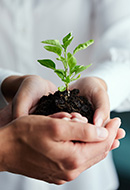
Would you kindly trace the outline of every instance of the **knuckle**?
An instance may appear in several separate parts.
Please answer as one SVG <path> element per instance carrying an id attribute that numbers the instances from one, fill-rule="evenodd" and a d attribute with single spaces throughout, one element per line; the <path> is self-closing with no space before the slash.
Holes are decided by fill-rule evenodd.
<path id="1" fill-rule="evenodd" d="M 66 182 L 62 180 L 58 180 L 60 181 L 56 181 L 55 184 L 58 185 L 62 185 Z"/>
<path id="2" fill-rule="evenodd" d="M 67 170 L 74 170 L 79 168 L 81 164 L 80 159 L 76 158 L 78 157 L 72 156 L 71 157 L 64 160 L 63 161 L 62 163 L 64 168 Z"/>
<path id="3" fill-rule="evenodd" d="M 78 172 L 74 171 L 76 172 L 72 171 L 70 171 L 66 173 L 65 176 L 65 180 L 69 182 L 70 181 L 74 180 L 78 175 Z"/>
<path id="4" fill-rule="evenodd" d="M 73 169 L 78 169 L 80 166 L 80 158 L 79 160 L 78 158 L 74 160 L 72 164 Z"/>

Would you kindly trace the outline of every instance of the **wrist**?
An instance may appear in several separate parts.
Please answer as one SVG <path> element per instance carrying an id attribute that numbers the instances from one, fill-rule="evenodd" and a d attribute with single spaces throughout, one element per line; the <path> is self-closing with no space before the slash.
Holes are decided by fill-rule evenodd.
<path id="1" fill-rule="evenodd" d="M 12 159 L 11 158 L 12 152 L 15 152 L 14 149 L 15 148 L 14 143 L 14 138 L 13 127 L 7 126 L 6 127 L 0 128 L 0 171 L 9 171 L 9 166 Z"/>

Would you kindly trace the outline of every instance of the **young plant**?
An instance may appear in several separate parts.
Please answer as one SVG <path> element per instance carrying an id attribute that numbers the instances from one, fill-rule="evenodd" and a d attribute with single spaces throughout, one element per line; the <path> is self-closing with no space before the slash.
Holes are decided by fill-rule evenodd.
<path id="1" fill-rule="evenodd" d="M 90 40 L 84 43 L 78 45 L 73 51 L 73 53 L 67 52 L 67 47 L 69 46 L 73 39 L 72 33 L 68 33 L 62 40 L 62 44 L 58 41 L 60 40 L 52 40 L 54 39 L 48 40 L 43 41 L 41 42 L 48 45 L 43 46 L 46 50 L 54 53 L 58 55 L 57 60 L 62 62 L 64 68 L 62 69 L 58 69 L 56 68 L 56 64 L 51 60 L 50 59 L 46 59 L 38 60 L 39 63 L 44 66 L 53 70 L 61 79 L 65 84 L 65 86 L 58 87 L 59 91 L 65 91 L 65 90 L 69 91 L 69 83 L 76 80 L 80 78 L 80 76 L 82 75 L 78 74 L 92 65 L 90 64 L 86 66 L 81 65 L 77 65 L 77 61 L 74 55 L 79 51 L 85 49 L 92 44 L 93 44 L 94 40 Z"/>

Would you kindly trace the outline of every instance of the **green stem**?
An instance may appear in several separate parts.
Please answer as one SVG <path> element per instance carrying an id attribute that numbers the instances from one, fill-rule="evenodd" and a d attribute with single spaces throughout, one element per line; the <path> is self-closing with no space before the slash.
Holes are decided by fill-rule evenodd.
<path id="1" fill-rule="evenodd" d="M 70 79 L 73 80 L 74 78 L 77 74 L 76 74 Z"/>
<path id="2" fill-rule="evenodd" d="M 65 48 L 64 52 L 65 64 L 66 62 L 64 69 L 65 67 L 65 78 L 67 78 L 68 71 L 68 67 L 67 56 L 67 52 Z M 68 83 L 65 83 L 66 87 L 66 90 L 69 91 L 69 87 Z"/>
<path id="3" fill-rule="evenodd" d="M 70 96 L 69 85 L 70 84 L 66 83 L 66 89 L 68 93 L 68 96 Z"/>
<path id="4" fill-rule="evenodd" d="M 69 90 L 69 86 L 67 82 L 66 84 L 66 90 L 68 91 Z"/>

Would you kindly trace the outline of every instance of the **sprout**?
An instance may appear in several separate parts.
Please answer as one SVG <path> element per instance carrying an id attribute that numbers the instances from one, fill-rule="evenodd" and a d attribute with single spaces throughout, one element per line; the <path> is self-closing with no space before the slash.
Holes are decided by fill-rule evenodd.
<path id="1" fill-rule="evenodd" d="M 78 45 L 73 51 L 73 53 L 67 52 L 67 47 L 69 46 L 73 39 L 72 33 L 68 33 L 62 40 L 62 44 L 58 41 L 60 40 L 52 40 L 54 39 L 42 41 L 42 43 L 46 44 L 44 47 L 46 50 L 54 53 L 58 55 L 58 58 L 56 58 L 57 60 L 62 62 L 63 64 L 63 69 L 58 69 L 56 68 L 56 64 L 51 60 L 50 59 L 46 59 L 38 60 L 39 63 L 44 66 L 53 70 L 61 79 L 64 82 L 65 86 L 62 86 L 57 89 L 60 91 L 65 91 L 65 90 L 69 91 L 69 83 L 76 80 L 80 78 L 80 76 L 82 75 L 78 74 L 92 65 L 90 64 L 86 66 L 81 65 L 77 65 L 77 61 L 74 55 L 79 51 L 85 49 L 89 46 L 94 43 L 94 40 L 90 40 L 84 43 Z"/>

